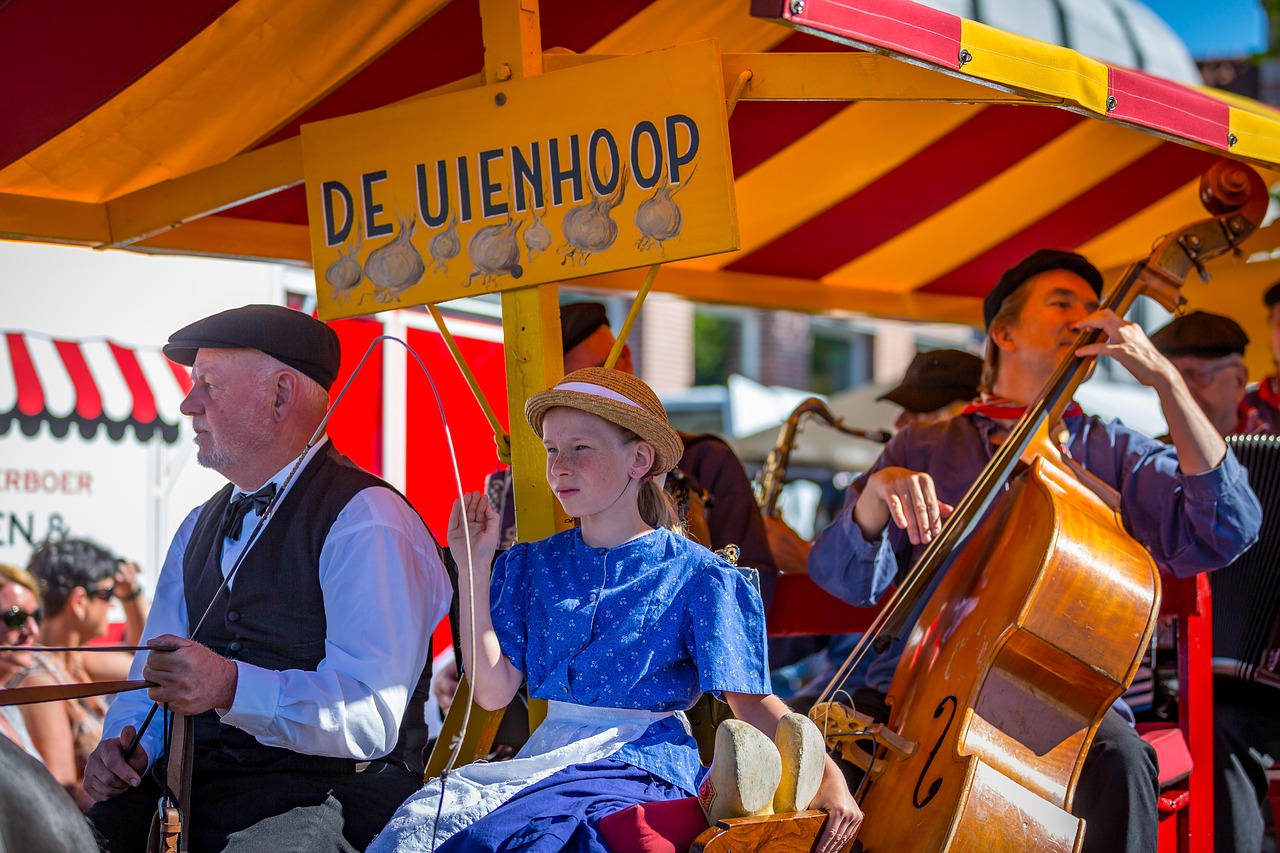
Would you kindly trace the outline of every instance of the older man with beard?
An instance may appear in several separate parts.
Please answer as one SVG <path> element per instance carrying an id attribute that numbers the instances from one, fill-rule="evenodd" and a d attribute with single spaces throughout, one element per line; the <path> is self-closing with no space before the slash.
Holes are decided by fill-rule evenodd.
<path id="1" fill-rule="evenodd" d="M 192 387 L 181 407 L 195 430 L 199 461 L 231 481 L 182 523 L 164 560 L 145 634 L 153 645 L 177 648 L 137 655 L 130 676 L 155 682 L 147 695 L 176 713 L 195 716 L 190 826 L 191 850 L 348 851 L 363 848 L 420 781 L 430 633 L 448 607 L 449 585 L 437 547 L 413 508 L 394 489 L 341 456 L 326 438 L 309 444 L 328 410 L 328 392 L 339 370 L 339 343 L 329 326 L 281 306 L 254 305 L 215 314 L 173 333 L 165 355 L 191 368 Z M 137 734 L 151 702 L 132 692 L 115 700 L 104 724 L 104 738 L 89 760 L 83 787 L 98 803 L 87 812 L 112 851 L 142 850 L 162 786 L 155 760 L 165 748 L 159 724 Z M 126 748 L 140 737 L 140 748 L 126 759 Z"/>

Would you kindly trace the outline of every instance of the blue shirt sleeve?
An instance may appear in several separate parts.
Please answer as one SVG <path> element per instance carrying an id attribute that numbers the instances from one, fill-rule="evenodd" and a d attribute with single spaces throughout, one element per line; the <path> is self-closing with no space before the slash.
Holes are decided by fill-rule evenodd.
<path id="1" fill-rule="evenodd" d="M 900 432 L 886 447 L 871 469 L 859 477 L 848 489 L 844 503 L 834 520 L 817 535 L 808 556 L 808 571 L 811 578 L 818 586 L 849 604 L 863 607 L 872 606 L 895 581 L 899 570 L 898 560 L 890 541 L 889 526 L 874 540 L 867 540 L 853 518 L 853 509 L 870 476 L 885 467 L 903 466 L 896 452 L 901 445 Z"/>
<path id="2" fill-rule="evenodd" d="M 530 581 L 528 569 L 528 543 L 518 543 L 500 556 L 493 568 L 490 585 L 490 611 L 492 623 L 503 653 L 517 670 L 526 674 L 526 659 L 528 647 L 528 627 L 530 588 Z"/>
<path id="3" fill-rule="evenodd" d="M 705 692 L 733 692 L 760 695 L 772 692 L 768 676 L 766 636 L 762 601 L 758 592 L 741 572 L 719 559 L 698 565 L 685 611 L 686 640 L 697 668 L 700 689 Z"/>
<path id="4" fill-rule="evenodd" d="M 1227 566 L 1256 541 L 1261 522 L 1261 508 L 1248 483 L 1247 473 L 1229 449 L 1222 463 L 1210 471 L 1193 475 L 1184 474 L 1178 467 L 1177 453 L 1172 447 L 1135 433 L 1117 422 L 1106 425 L 1108 443 L 1114 452 L 1114 480 L 1121 495 L 1121 511 L 1126 528 L 1150 553 L 1159 566 L 1182 578 Z M 1091 451 L 1095 450 L 1092 440 L 1085 445 Z M 1097 461 L 1084 463 L 1092 470 Z"/>

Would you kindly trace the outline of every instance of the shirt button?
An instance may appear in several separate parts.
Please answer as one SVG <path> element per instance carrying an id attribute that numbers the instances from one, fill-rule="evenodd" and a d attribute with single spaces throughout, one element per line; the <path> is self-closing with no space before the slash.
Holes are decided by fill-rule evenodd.
<path id="1" fill-rule="evenodd" d="M 591 593 L 588 597 L 589 601 L 593 602 L 597 600 L 597 594 L 595 593 Z"/>
<path id="2" fill-rule="evenodd" d="M 568 690 L 567 686 L 562 686 L 562 692 L 564 693 L 568 693 Z"/>
<path id="3" fill-rule="evenodd" d="M 240 618 L 240 614 L 234 610 L 230 610 L 227 614 L 227 620 L 231 622 L 236 622 Z"/>

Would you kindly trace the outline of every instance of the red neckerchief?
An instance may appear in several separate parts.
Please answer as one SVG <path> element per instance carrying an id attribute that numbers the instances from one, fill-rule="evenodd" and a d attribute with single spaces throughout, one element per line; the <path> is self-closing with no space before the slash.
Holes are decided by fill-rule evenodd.
<path id="1" fill-rule="evenodd" d="M 1002 398 L 990 397 L 975 399 L 966 406 L 961 414 L 978 414 L 992 419 L 1017 421 L 1022 418 L 1028 408 L 1026 405 Z M 1069 418 L 1081 416 L 1085 414 L 1082 408 L 1073 401 L 1068 404 L 1062 418 Z"/>
<path id="2" fill-rule="evenodd" d="M 1257 409 L 1242 401 L 1238 408 L 1237 424 L 1233 434 L 1240 435 L 1248 435 L 1271 432 L 1270 427 L 1261 416 Z M 1260 388 L 1267 386 L 1270 382 L 1263 382 Z"/>
<path id="3" fill-rule="evenodd" d="M 1264 378 L 1259 384 L 1257 391 L 1259 399 L 1276 409 L 1280 409 L 1280 391 L 1277 391 L 1275 387 L 1276 380 L 1280 378 L 1280 374 Z"/>

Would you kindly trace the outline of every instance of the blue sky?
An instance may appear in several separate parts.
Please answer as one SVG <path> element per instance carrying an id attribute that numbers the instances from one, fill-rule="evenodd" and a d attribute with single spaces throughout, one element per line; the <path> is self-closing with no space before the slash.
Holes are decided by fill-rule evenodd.
<path id="1" fill-rule="evenodd" d="M 1187 45 L 1193 57 L 1198 60 L 1242 57 L 1264 50 L 1267 46 L 1267 25 L 1265 15 L 1257 0 L 1140 0 L 1173 27 Z"/>

